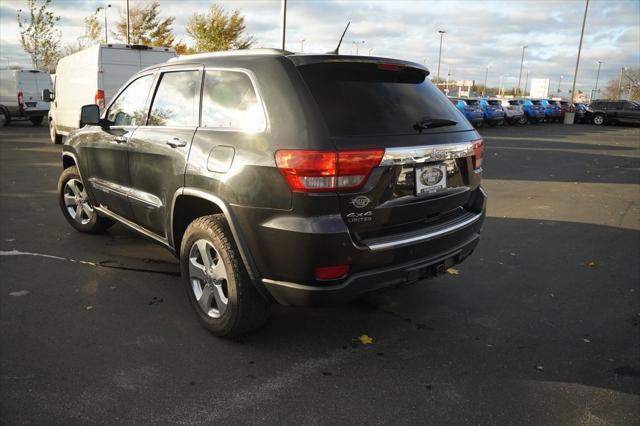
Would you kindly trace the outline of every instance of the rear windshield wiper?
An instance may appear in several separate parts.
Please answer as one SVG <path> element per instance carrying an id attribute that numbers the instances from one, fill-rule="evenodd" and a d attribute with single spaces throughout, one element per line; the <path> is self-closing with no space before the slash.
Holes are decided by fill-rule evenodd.
<path id="1" fill-rule="evenodd" d="M 424 129 L 434 128 L 438 127 L 449 126 L 457 125 L 459 122 L 447 119 L 432 118 L 428 117 L 424 117 L 413 125 L 413 128 L 421 132 Z"/>

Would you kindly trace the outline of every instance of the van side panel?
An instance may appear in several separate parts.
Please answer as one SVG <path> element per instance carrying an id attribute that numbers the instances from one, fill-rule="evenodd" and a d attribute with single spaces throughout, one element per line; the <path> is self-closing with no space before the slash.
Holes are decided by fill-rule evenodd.
<path id="1" fill-rule="evenodd" d="M 95 46 L 61 59 L 58 64 L 56 72 L 56 80 L 55 95 L 52 118 L 55 120 L 57 129 L 60 133 L 65 134 L 78 127 L 81 107 L 88 104 L 94 104 L 97 87 L 97 71 L 99 46 Z"/>
<path id="2" fill-rule="evenodd" d="M 12 116 L 19 113 L 17 98 L 17 91 L 16 70 L 0 70 L 0 105 L 6 108 Z"/>

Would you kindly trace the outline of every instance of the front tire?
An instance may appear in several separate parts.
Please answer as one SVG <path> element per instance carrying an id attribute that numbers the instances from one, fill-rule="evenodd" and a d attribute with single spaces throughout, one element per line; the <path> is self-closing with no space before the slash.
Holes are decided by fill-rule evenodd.
<path id="1" fill-rule="evenodd" d="M 9 124 L 11 120 L 9 112 L 6 108 L 2 107 L 0 107 L 0 127 L 3 127 L 8 125 Z"/>
<path id="2" fill-rule="evenodd" d="M 201 324 L 216 336 L 231 337 L 261 327 L 269 316 L 269 303 L 256 289 L 245 268 L 229 227 L 223 215 L 217 214 L 198 218 L 191 223 L 186 230 L 181 244 L 180 255 L 181 273 L 187 296 Z"/>
<path id="3" fill-rule="evenodd" d="M 521 125 L 523 125 L 527 124 L 528 121 L 528 117 L 525 115 L 524 115 L 518 119 L 517 123 Z"/>
<path id="4" fill-rule="evenodd" d="M 80 232 L 94 234 L 103 232 L 115 223 L 109 219 L 100 217 L 88 198 L 83 182 L 76 166 L 72 166 L 64 170 L 61 175 L 58 182 L 58 188 L 59 204 L 64 217 L 74 228 Z"/>

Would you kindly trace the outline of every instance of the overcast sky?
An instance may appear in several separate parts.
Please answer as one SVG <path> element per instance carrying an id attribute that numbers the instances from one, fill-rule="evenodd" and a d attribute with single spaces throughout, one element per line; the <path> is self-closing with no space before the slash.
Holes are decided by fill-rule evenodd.
<path id="1" fill-rule="evenodd" d="M 497 87 L 502 74 L 508 85 L 517 85 L 522 47 L 526 43 L 525 70 L 530 70 L 530 78 L 551 78 L 551 88 L 556 88 L 561 74 L 563 94 L 569 89 L 573 77 L 585 0 L 539 1 L 454 1 L 288 0 L 286 49 L 299 52 L 301 39 L 305 39 L 304 52 L 326 52 L 333 49 L 347 21 L 351 23 L 340 53 L 355 53 L 354 41 L 365 42 L 359 45 L 359 53 L 390 57 L 425 62 L 435 76 L 438 58 L 439 30 L 445 30 L 441 70 L 442 79 L 449 71 L 452 79 L 473 79 L 483 83 L 486 66 L 490 64 L 489 85 Z M 585 33 L 577 89 L 589 92 L 593 88 L 598 60 L 604 61 L 601 74 L 601 82 L 618 77 L 621 67 L 640 67 L 640 0 L 591 0 Z M 278 47 L 280 34 L 280 0 L 224 0 L 216 2 L 229 10 L 236 8 L 246 17 L 247 30 L 257 40 L 256 47 Z M 0 66 L 16 63 L 28 66 L 30 62 L 17 42 L 16 9 L 25 7 L 27 0 L 0 0 Z M 62 43 L 71 43 L 84 33 L 83 18 L 108 2 L 92 0 L 52 0 L 52 8 L 61 18 Z M 212 2 L 205 0 L 159 0 L 161 15 L 176 17 L 174 32 L 188 43 L 184 29 L 185 22 L 192 13 L 205 11 Z M 109 28 L 125 6 L 125 0 L 111 0 L 109 12 Z"/>

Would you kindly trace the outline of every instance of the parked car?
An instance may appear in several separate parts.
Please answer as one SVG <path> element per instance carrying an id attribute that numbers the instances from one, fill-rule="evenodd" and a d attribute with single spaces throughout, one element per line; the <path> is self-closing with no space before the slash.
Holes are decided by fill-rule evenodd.
<path id="1" fill-rule="evenodd" d="M 164 62 L 176 56 L 174 48 L 166 48 L 119 44 L 100 44 L 62 58 L 58 63 L 56 70 L 55 86 L 52 93 L 45 93 L 42 97 L 52 100 L 52 105 L 49 115 L 50 136 L 53 143 L 61 143 L 62 137 L 78 127 L 81 107 L 86 104 L 95 103 L 102 109 L 110 101 L 122 84 L 138 71 L 150 65 Z"/>
<path id="2" fill-rule="evenodd" d="M 585 122 L 586 112 L 587 108 L 585 104 L 583 103 L 574 103 L 575 113 L 575 121 L 581 123 Z"/>
<path id="3" fill-rule="evenodd" d="M 559 104 L 561 109 L 561 119 L 564 120 L 565 113 L 568 112 L 576 112 L 576 109 L 572 102 L 566 101 L 560 100 L 562 101 L 558 101 Z M 577 121 L 577 114 L 575 120 L 573 121 Z"/>
<path id="4" fill-rule="evenodd" d="M 545 115 L 545 108 L 541 104 L 539 100 L 524 99 L 522 102 L 522 106 L 525 114 L 523 118 L 527 122 L 534 124 L 544 121 Z"/>
<path id="5" fill-rule="evenodd" d="M 21 118 L 27 118 L 35 125 L 40 125 L 47 114 L 49 110 L 50 104 L 41 99 L 41 94 L 44 89 L 51 89 L 51 79 L 48 73 L 35 70 L 22 70 L 4 69 L 0 71 L 0 127 L 10 123 L 12 119 Z"/>
<path id="6" fill-rule="evenodd" d="M 589 104 L 586 111 L 585 120 L 597 125 L 618 123 L 623 124 L 640 124 L 640 103 L 632 101 L 622 100 L 615 101 L 613 100 L 595 100 Z"/>
<path id="7" fill-rule="evenodd" d="M 502 107 L 500 100 L 496 99 L 485 99 L 483 98 L 478 100 L 479 103 L 483 111 L 484 116 L 484 120 L 488 125 L 493 127 L 499 125 L 503 125 L 505 121 L 505 113 Z"/>
<path id="8" fill-rule="evenodd" d="M 539 100 L 540 104 L 544 107 L 545 113 L 545 121 L 550 122 L 560 122 L 562 114 L 560 104 L 554 100 L 544 99 Z"/>
<path id="9" fill-rule="evenodd" d="M 522 105 L 522 101 L 517 99 L 504 99 L 500 101 L 505 115 L 505 119 L 507 123 L 512 124 L 518 123 L 522 124 L 526 124 L 527 118 L 525 117 Z"/>
<path id="10" fill-rule="evenodd" d="M 59 203 L 65 219 L 78 231 L 97 234 L 117 221 L 162 244 L 179 257 L 184 288 L 200 322 L 217 336 L 235 335 L 264 323 L 272 301 L 287 305 L 310 305 L 342 302 L 367 292 L 436 275 L 469 256 L 477 245 L 485 214 L 486 195 L 480 184 L 485 143 L 465 118 L 427 78 L 429 71 L 420 64 L 384 58 L 324 55 L 297 55 L 274 48 L 207 54 L 181 58 L 137 72 L 101 113 L 96 105 L 84 105 L 80 115 L 84 126 L 70 135 L 63 146 L 63 170 L 58 183 Z"/>
<path id="11" fill-rule="evenodd" d="M 480 127 L 483 125 L 484 117 L 484 113 L 477 100 L 466 99 L 458 98 L 451 98 L 452 103 L 455 105 L 458 110 L 462 112 L 469 122 L 475 127 Z"/>

